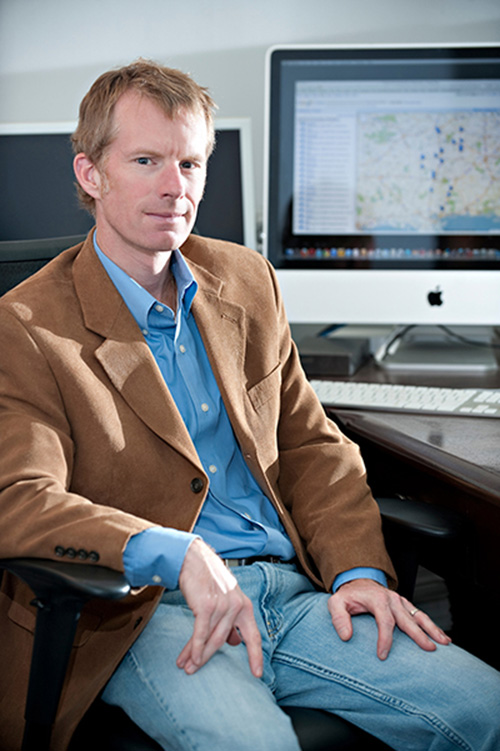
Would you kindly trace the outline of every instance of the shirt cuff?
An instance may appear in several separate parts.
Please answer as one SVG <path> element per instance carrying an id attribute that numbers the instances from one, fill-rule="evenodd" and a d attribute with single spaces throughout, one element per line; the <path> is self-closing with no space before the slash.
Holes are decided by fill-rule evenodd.
<path id="1" fill-rule="evenodd" d="M 123 560 L 125 575 L 129 583 L 134 587 L 150 585 L 161 586 L 175 590 L 178 586 L 178 580 L 185 555 L 191 543 L 200 536 L 170 528 L 158 527 L 151 527 L 131 537 L 123 553 Z"/>
<path id="2" fill-rule="evenodd" d="M 335 579 L 332 588 L 334 594 L 339 588 L 339 587 L 348 582 L 356 579 L 365 578 L 371 579 L 386 587 L 387 587 L 387 578 L 383 571 L 374 568 L 364 567 L 357 567 L 341 573 Z"/>

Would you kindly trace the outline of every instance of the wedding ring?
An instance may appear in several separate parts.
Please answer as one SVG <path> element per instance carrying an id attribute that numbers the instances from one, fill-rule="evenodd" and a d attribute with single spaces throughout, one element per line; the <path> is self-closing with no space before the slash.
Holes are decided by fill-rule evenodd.
<path id="1" fill-rule="evenodd" d="M 419 608 L 415 608 L 410 611 L 409 612 L 410 616 L 415 616 L 416 613 L 419 612 Z"/>

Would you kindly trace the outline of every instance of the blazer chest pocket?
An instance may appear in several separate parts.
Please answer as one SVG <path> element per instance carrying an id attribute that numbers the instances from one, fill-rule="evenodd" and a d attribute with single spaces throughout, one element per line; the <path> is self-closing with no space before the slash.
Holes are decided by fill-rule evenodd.
<path id="1" fill-rule="evenodd" d="M 266 376 L 260 381 L 247 390 L 248 396 L 255 411 L 259 412 L 263 406 L 274 400 L 279 409 L 281 382 L 281 363 L 277 363 L 279 364 Z"/>

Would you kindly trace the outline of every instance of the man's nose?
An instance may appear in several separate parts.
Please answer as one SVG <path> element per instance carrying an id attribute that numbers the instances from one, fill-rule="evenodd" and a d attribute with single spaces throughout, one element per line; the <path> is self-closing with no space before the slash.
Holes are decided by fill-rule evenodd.
<path id="1" fill-rule="evenodd" d="M 159 193 L 163 196 L 170 196 L 175 198 L 179 198 L 184 194 L 185 186 L 185 181 L 180 168 L 178 165 L 169 164 L 164 167 L 160 174 L 158 187 Z"/>

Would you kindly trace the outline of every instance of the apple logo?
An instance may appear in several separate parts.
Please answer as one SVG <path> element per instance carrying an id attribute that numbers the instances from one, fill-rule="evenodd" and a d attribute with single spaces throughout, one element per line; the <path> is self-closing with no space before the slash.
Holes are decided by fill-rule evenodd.
<path id="1" fill-rule="evenodd" d="M 435 291 L 430 291 L 427 296 L 428 301 L 431 306 L 441 306 L 443 303 L 442 295 L 442 291 L 438 286 Z"/>

